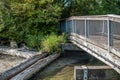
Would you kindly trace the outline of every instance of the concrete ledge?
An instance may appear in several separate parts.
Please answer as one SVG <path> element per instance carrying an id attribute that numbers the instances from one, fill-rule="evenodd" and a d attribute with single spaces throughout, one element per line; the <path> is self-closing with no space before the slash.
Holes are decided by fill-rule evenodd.
<path id="1" fill-rule="evenodd" d="M 82 49 L 77 47 L 77 46 L 72 43 L 63 43 L 65 44 L 61 44 L 62 50 L 63 51 L 67 50 L 70 51 L 84 51 Z"/>
<path id="2" fill-rule="evenodd" d="M 93 80 L 98 80 L 98 79 L 102 80 L 106 80 L 107 79 L 108 80 L 108 77 L 110 80 L 109 76 L 109 72 L 112 71 L 113 72 L 111 67 L 107 66 L 75 66 L 74 69 L 74 80 L 90 80 L 88 79 Z M 111 75 L 114 76 L 118 75 L 117 74 L 116 72 L 115 75 Z M 116 80 L 116 79 L 115 78 L 115 80 Z"/>

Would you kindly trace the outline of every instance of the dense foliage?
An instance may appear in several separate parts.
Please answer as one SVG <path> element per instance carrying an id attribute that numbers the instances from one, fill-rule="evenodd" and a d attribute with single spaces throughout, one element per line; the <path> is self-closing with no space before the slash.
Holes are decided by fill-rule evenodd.
<path id="1" fill-rule="evenodd" d="M 6 43 L 6 42 L 8 43 L 13 40 L 17 42 L 19 44 L 24 43 L 28 46 L 34 48 L 40 48 L 41 46 L 42 40 L 45 38 L 43 37 L 52 33 L 56 33 L 58 31 L 59 19 L 64 18 L 71 16 L 80 15 L 91 15 L 110 14 L 120 14 L 120 0 L 0 0 L 0 40 L 0 44 Z M 55 36 L 54 38 L 56 38 Z"/>
<path id="2" fill-rule="evenodd" d="M 0 34 L 0 37 L 3 38 L 8 38 L 8 40 L 14 40 L 18 42 L 19 43 L 27 43 L 26 41 L 30 40 L 30 38 L 34 40 L 34 38 L 32 37 L 38 38 L 39 36 L 39 34 L 48 34 L 52 32 L 55 32 L 57 28 L 56 28 L 58 25 L 59 16 L 60 18 L 62 7 L 61 9 L 61 4 L 56 1 L 52 0 L 5 0 L 1 1 L 1 6 L 2 4 L 3 8 L 1 8 L 1 21 L 4 21 L 2 25 L 1 23 L 0 32 L 3 34 Z M 30 41 L 29 45 L 32 45 Z"/>
<path id="3" fill-rule="evenodd" d="M 74 16 L 77 15 L 75 16 L 81 15 L 79 16 L 84 15 L 95 15 L 110 14 L 120 14 L 120 0 L 69 0 L 72 1 L 68 3 L 67 6 L 66 5 L 63 11 L 62 17 Z"/>

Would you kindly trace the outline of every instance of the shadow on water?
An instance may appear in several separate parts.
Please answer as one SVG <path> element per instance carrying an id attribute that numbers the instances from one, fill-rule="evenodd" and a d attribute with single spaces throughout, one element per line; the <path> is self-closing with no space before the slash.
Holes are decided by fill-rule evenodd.
<path id="1" fill-rule="evenodd" d="M 66 51 L 65 53 L 61 53 L 63 54 L 56 60 L 41 71 L 37 72 L 39 73 L 34 74 L 32 78 L 28 80 L 73 80 L 74 70 L 74 66 L 89 65 L 105 65 L 105 64 L 91 56 L 87 53 L 82 51 L 71 51 L 73 52 Z"/>

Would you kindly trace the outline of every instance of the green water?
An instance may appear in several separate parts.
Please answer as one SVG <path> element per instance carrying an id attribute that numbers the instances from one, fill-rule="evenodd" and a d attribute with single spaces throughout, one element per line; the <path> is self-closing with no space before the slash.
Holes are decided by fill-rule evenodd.
<path id="1" fill-rule="evenodd" d="M 105 65 L 105 64 L 101 62 L 96 59 L 92 59 L 94 60 L 88 62 L 88 59 L 85 59 L 84 56 L 86 56 L 88 58 L 87 56 L 89 55 L 80 56 L 82 55 L 73 55 L 73 53 L 69 55 L 65 55 L 61 57 L 52 63 L 41 71 L 40 71 L 34 75 L 33 76 L 31 79 L 28 80 L 73 80 L 74 72 L 74 66 L 89 65 Z M 115 74 L 117 73 L 113 72 L 115 73 L 111 72 L 108 72 L 111 73 L 107 76 L 111 76 L 110 77 Z M 116 79 L 118 78 L 114 79 L 112 80 L 120 80 L 120 79 Z M 118 77 L 118 75 L 114 76 L 117 77 Z"/>

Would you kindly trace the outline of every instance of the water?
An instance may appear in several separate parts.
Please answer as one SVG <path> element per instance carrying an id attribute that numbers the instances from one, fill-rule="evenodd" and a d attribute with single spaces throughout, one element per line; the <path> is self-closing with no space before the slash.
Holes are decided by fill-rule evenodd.
<path id="1" fill-rule="evenodd" d="M 60 58 L 55 61 L 41 71 L 40 71 L 34 75 L 33 76 L 31 79 L 28 80 L 73 80 L 74 70 L 74 66 L 89 65 L 105 65 L 105 64 L 98 60 L 90 56 L 85 52 L 68 52 L 64 54 L 60 57 Z M 114 73 L 111 73 L 112 76 Z M 118 79 L 113 79 L 116 80 Z"/>

